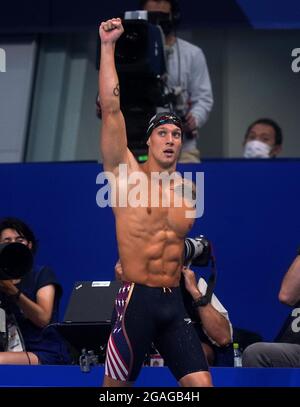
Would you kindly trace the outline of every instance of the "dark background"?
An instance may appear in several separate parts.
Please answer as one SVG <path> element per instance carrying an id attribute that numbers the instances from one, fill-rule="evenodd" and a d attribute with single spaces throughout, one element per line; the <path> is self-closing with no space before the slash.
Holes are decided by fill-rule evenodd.
<path id="1" fill-rule="evenodd" d="M 42 32 L 75 30 L 82 30 L 96 27 L 100 21 L 115 16 L 122 16 L 124 11 L 138 9 L 138 0 L 115 0 L 111 1 L 91 0 L 80 1 L 64 0 L 17 0 L 0 0 L 0 32 Z M 202 25 L 217 26 L 251 25 L 255 27 L 274 28 L 278 27 L 295 28 L 300 26 L 300 4 L 298 0 L 275 1 L 271 0 L 191 0 L 187 1 L 179 0 L 181 12 L 182 28 Z"/>

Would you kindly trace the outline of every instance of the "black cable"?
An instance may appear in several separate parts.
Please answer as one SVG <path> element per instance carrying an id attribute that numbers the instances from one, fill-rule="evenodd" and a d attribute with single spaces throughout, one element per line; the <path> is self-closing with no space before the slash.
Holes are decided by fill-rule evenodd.
<path id="1" fill-rule="evenodd" d="M 26 355 L 28 359 L 28 364 L 31 365 L 31 361 L 29 355 L 27 351 L 25 351 Z"/>

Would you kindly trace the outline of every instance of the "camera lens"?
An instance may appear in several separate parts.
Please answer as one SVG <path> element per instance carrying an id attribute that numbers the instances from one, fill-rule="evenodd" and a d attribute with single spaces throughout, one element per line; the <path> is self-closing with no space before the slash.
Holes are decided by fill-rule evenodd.
<path id="1" fill-rule="evenodd" d="M 201 256 L 202 252 L 203 252 L 204 246 L 201 241 L 197 239 L 187 238 L 185 240 L 185 259 L 184 264 L 186 265 L 190 263 L 195 259 L 200 256 Z"/>

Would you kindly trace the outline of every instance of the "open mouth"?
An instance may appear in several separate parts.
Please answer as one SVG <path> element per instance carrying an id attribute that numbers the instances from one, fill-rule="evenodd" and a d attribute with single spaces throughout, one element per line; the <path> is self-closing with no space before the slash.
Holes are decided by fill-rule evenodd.
<path id="1" fill-rule="evenodd" d="M 162 152 L 167 156 L 170 157 L 174 155 L 174 150 L 170 149 L 167 149 Z"/>

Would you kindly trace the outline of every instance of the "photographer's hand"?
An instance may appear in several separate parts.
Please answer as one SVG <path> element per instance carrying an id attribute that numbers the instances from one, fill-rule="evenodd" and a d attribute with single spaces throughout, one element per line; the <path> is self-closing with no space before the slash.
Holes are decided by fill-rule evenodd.
<path id="1" fill-rule="evenodd" d="M 22 310 L 25 316 L 29 319 L 36 325 L 42 327 L 47 326 L 50 322 L 53 308 L 55 293 L 55 289 L 54 285 L 50 284 L 40 288 L 37 292 L 36 297 L 37 297 L 36 302 L 33 301 L 29 298 L 14 285 L 21 280 L 0 280 L 0 290 L 3 292 L 15 302 L 17 301 L 18 305 Z"/>
<path id="2" fill-rule="evenodd" d="M 194 300 L 198 299 L 202 297 L 202 295 L 198 288 L 196 279 L 195 274 L 192 270 L 186 267 L 183 267 L 182 270 L 182 274 L 183 272 L 185 282 L 185 286 L 187 290 L 193 298 Z"/>
<path id="3" fill-rule="evenodd" d="M 16 295 L 17 294 L 19 290 L 18 289 L 15 285 L 18 281 L 19 280 L 0 280 L 0 290 L 6 294 L 8 296 Z"/>
<path id="4" fill-rule="evenodd" d="M 196 137 L 198 133 L 197 130 L 197 123 L 196 119 L 191 112 L 188 112 L 185 116 L 185 120 L 183 124 L 184 133 L 185 132 L 190 134 L 194 137 Z"/>
<path id="5" fill-rule="evenodd" d="M 197 312 L 203 328 L 205 333 L 220 346 L 225 346 L 229 343 L 231 339 L 231 335 L 230 326 L 228 321 L 218 310 L 213 307 L 211 303 L 206 304 L 208 305 L 197 307 Z M 182 267 L 182 272 L 184 276 L 185 282 L 185 286 L 187 290 L 192 296 L 194 301 L 199 299 L 204 296 L 200 291 L 197 285 L 195 273 L 190 269 L 186 267 Z"/>
<path id="6" fill-rule="evenodd" d="M 123 271 L 122 268 L 120 259 L 118 259 L 117 263 L 115 265 L 115 276 L 117 280 L 122 280 Z"/>

